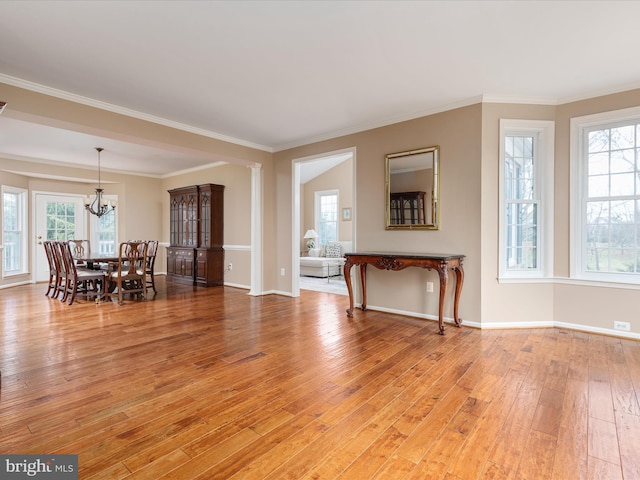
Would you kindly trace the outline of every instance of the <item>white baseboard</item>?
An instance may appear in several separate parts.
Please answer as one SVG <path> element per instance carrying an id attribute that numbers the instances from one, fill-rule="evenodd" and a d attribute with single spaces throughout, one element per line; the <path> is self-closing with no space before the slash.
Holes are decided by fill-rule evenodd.
<path id="1" fill-rule="evenodd" d="M 484 330 L 495 329 L 515 329 L 538 328 L 561 328 L 589 333 L 593 333 L 637 340 L 640 340 L 640 334 L 636 333 L 590 326 L 586 325 L 554 321 L 522 322 L 476 322 L 467 320 L 462 318 L 462 325 Z M 373 310 L 423 319 L 437 321 L 438 317 L 434 315 L 424 314 L 368 305 L 366 310 Z M 445 317 L 444 322 L 448 324 L 454 324 L 453 318 Z M 358 303 L 357 307 L 362 306 Z"/>
<path id="2" fill-rule="evenodd" d="M 485 329 L 510 329 L 533 328 L 552 328 L 556 326 L 555 322 L 551 321 L 537 321 L 535 322 L 486 322 L 478 324 L 478 328 Z"/>
<path id="3" fill-rule="evenodd" d="M 632 332 L 628 332 L 617 330 L 612 329 L 608 329 L 597 327 L 587 326 L 579 324 L 573 324 L 562 322 L 555 322 L 555 327 L 581 331 L 589 333 L 594 333 L 637 340 L 640 340 L 640 334 Z"/>
<path id="4" fill-rule="evenodd" d="M 237 288 L 243 289 L 250 290 L 251 287 L 247 285 L 242 284 L 238 284 L 230 282 L 224 282 L 224 286 L 232 287 Z"/>
<path id="5" fill-rule="evenodd" d="M 4 289 L 18 286 L 31 284 L 36 283 L 35 281 L 31 280 L 24 280 L 26 281 L 22 281 L 0 286 L 0 289 Z M 46 285 L 46 282 L 42 282 L 42 283 Z"/>
<path id="6" fill-rule="evenodd" d="M 293 297 L 292 293 L 290 292 L 275 290 L 268 290 L 270 291 L 265 291 L 260 294 L 256 294 L 256 296 L 265 295 L 269 295 L 273 294 L 278 295 L 290 297 Z"/>

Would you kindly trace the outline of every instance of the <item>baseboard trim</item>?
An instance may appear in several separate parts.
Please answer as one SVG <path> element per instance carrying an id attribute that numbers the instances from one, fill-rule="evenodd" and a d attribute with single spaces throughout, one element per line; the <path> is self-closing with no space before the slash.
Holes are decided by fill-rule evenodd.
<path id="1" fill-rule="evenodd" d="M 581 331 L 588 333 L 593 333 L 636 340 L 640 340 L 640 334 L 632 332 L 627 332 L 618 330 L 587 326 L 578 324 L 574 324 L 562 322 L 555 322 L 555 327 Z"/>
<path id="2" fill-rule="evenodd" d="M 22 281 L 4 285 L 0 285 L 0 290 L 3 289 L 14 287 L 18 286 L 32 284 L 37 282 L 30 280 L 24 280 L 26 281 Z M 46 284 L 46 281 L 41 283 Z"/>
<path id="3" fill-rule="evenodd" d="M 462 325 L 483 330 L 510 329 L 560 328 L 588 333 L 592 333 L 623 338 L 635 340 L 640 340 L 640 334 L 632 332 L 628 332 L 585 325 L 554 321 L 520 322 L 477 322 L 466 320 L 462 318 Z M 386 313 L 395 314 L 434 321 L 438 321 L 438 317 L 434 315 L 417 313 L 413 312 L 368 305 L 366 310 L 371 310 L 380 311 Z M 444 322 L 447 324 L 454 324 L 453 318 L 445 317 Z M 359 308 L 361 304 L 355 305 Z"/>
<path id="4" fill-rule="evenodd" d="M 289 297 L 293 297 L 292 293 L 290 292 L 275 290 L 267 290 L 269 291 L 264 291 L 260 293 L 254 294 L 253 293 L 254 296 L 271 295 L 279 295 Z"/>
<path id="5" fill-rule="evenodd" d="M 224 282 L 224 286 L 229 287 L 244 289 L 246 290 L 250 290 L 250 286 L 242 284 L 238 284 L 230 282 Z"/>

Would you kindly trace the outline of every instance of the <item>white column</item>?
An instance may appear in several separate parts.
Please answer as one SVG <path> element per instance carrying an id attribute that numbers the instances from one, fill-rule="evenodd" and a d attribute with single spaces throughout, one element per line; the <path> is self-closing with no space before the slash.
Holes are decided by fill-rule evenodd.
<path id="1" fill-rule="evenodd" d="M 262 295 L 263 290 L 262 281 L 262 183 L 262 165 L 257 164 L 251 167 L 252 174 L 251 181 L 251 274 L 251 288 L 249 294 L 256 296 Z"/>

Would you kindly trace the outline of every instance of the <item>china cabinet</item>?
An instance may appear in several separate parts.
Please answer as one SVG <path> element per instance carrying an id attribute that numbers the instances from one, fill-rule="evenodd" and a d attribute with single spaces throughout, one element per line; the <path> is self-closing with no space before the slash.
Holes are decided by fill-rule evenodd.
<path id="1" fill-rule="evenodd" d="M 390 208 L 391 224 L 406 224 L 410 225 L 417 224 L 425 224 L 425 192 L 418 191 L 414 192 L 390 193 Z"/>
<path id="2" fill-rule="evenodd" d="M 215 286 L 223 284 L 224 266 L 223 233 L 223 185 L 203 184 L 169 190 L 170 198 L 170 245 L 167 249 L 167 279 L 176 282 L 204 286 Z"/>

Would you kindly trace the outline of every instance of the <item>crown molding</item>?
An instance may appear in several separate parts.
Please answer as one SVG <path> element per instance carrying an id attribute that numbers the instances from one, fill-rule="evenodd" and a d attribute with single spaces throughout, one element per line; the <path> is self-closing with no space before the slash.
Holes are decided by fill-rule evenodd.
<path id="1" fill-rule="evenodd" d="M 216 167 L 222 166 L 227 164 L 227 162 L 219 161 L 209 164 L 195 167 L 165 174 L 159 176 L 159 178 L 164 178 L 162 179 L 174 177 L 180 175 L 191 173 Z"/>
<path id="2" fill-rule="evenodd" d="M 49 87 L 0 73 L 0 82 L 13 86 L 77 103 L 123 115 L 191 133 L 198 135 L 223 141 L 255 149 L 273 153 L 273 148 L 211 131 L 195 127 L 119 106 L 85 97 Z"/>
<path id="3" fill-rule="evenodd" d="M 518 96 L 487 94 L 482 94 L 482 103 L 503 103 L 520 104 L 543 105 L 557 106 L 566 104 L 629 91 L 633 90 L 640 89 L 640 82 L 636 82 L 609 88 L 608 88 L 581 94 L 555 98 L 551 97 L 538 97 Z"/>
<path id="4" fill-rule="evenodd" d="M 549 97 L 535 97 L 523 96 L 505 95 L 483 94 L 482 96 L 482 103 L 496 103 L 519 104 L 542 105 L 550 105 L 554 106 L 559 104 L 558 99 Z"/>
<path id="5" fill-rule="evenodd" d="M 278 152 L 290 149 L 387 126 L 480 103 L 494 103 L 544 105 L 556 106 L 636 89 L 640 88 L 640 82 L 633 83 L 583 94 L 557 98 L 491 94 L 483 94 L 458 101 L 406 114 L 368 122 L 356 126 L 338 130 L 288 143 L 280 144 L 272 147 L 259 144 L 147 114 L 123 107 L 92 99 L 49 87 L 0 73 L 0 82 L 17 87 L 131 117 L 206 137 L 271 153 Z"/>
<path id="6" fill-rule="evenodd" d="M 47 160 L 4 153 L 0 155 L 0 159 L 14 160 L 16 161 L 49 166 L 55 166 L 80 170 L 85 170 L 94 174 L 96 171 L 94 167 L 55 160 Z M 96 183 L 96 179 L 89 176 L 85 178 L 73 177 L 50 175 L 46 175 L 33 172 L 13 170 L 8 168 L 0 168 L 0 171 L 5 171 L 16 174 L 34 178 L 40 178 L 65 180 L 83 183 Z M 152 174 L 145 172 L 138 172 L 127 170 L 123 170 L 108 168 L 101 168 L 100 171 L 109 173 L 152 178 L 162 178 L 166 175 L 158 174 Z M 221 162 L 217 162 L 200 168 L 209 168 L 213 166 L 218 166 Z M 116 182 L 102 179 L 102 183 L 118 183 Z"/>
<path id="7" fill-rule="evenodd" d="M 146 172 L 139 172 L 128 170 L 122 170 L 110 168 L 101 168 L 102 172 L 134 176 L 163 179 L 217 167 L 222 166 L 228 163 L 220 160 L 212 163 L 178 171 L 164 174 L 153 174 Z M 1 154 L 0 159 L 14 160 L 22 162 L 26 162 L 44 165 L 86 170 L 96 172 L 93 167 L 52 160 L 46 160 L 10 154 Z M 15 171 L 0 167 L 0 171 L 5 171 L 12 173 L 35 178 L 42 178 L 67 180 L 84 183 L 95 183 L 95 179 L 88 178 L 86 179 L 80 179 L 69 177 L 61 177 L 42 175 L 31 172 Z M 102 180 L 102 183 L 118 183 L 112 181 Z"/>
<path id="8" fill-rule="evenodd" d="M 635 83 L 574 96 L 556 98 L 550 97 L 517 96 L 513 95 L 483 94 L 456 102 L 447 104 L 401 116 L 393 117 L 378 121 L 364 124 L 351 128 L 340 130 L 294 142 L 275 146 L 272 151 L 276 152 L 307 145 L 343 136 L 357 133 L 398 123 L 448 111 L 479 103 L 496 103 L 542 105 L 556 106 L 574 102 L 627 91 L 640 88 L 640 81 Z"/>
<path id="9" fill-rule="evenodd" d="M 409 114 L 397 116 L 371 122 L 364 123 L 354 127 L 339 130 L 289 143 L 277 145 L 273 149 L 274 152 L 278 152 L 323 141 L 387 126 L 419 118 L 460 108 L 479 103 L 483 100 L 481 96 L 477 96 L 464 100 L 414 112 Z"/>
<path id="10" fill-rule="evenodd" d="M 613 88 L 602 89 L 597 91 L 593 91 L 588 94 L 571 96 L 564 97 L 559 100 L 558 104 L 566 104 L 589 99 L 620 93 L 633 90 L 640 89 L 640 82 L 634 82 L 627 84 L 623 85 Z"/>

